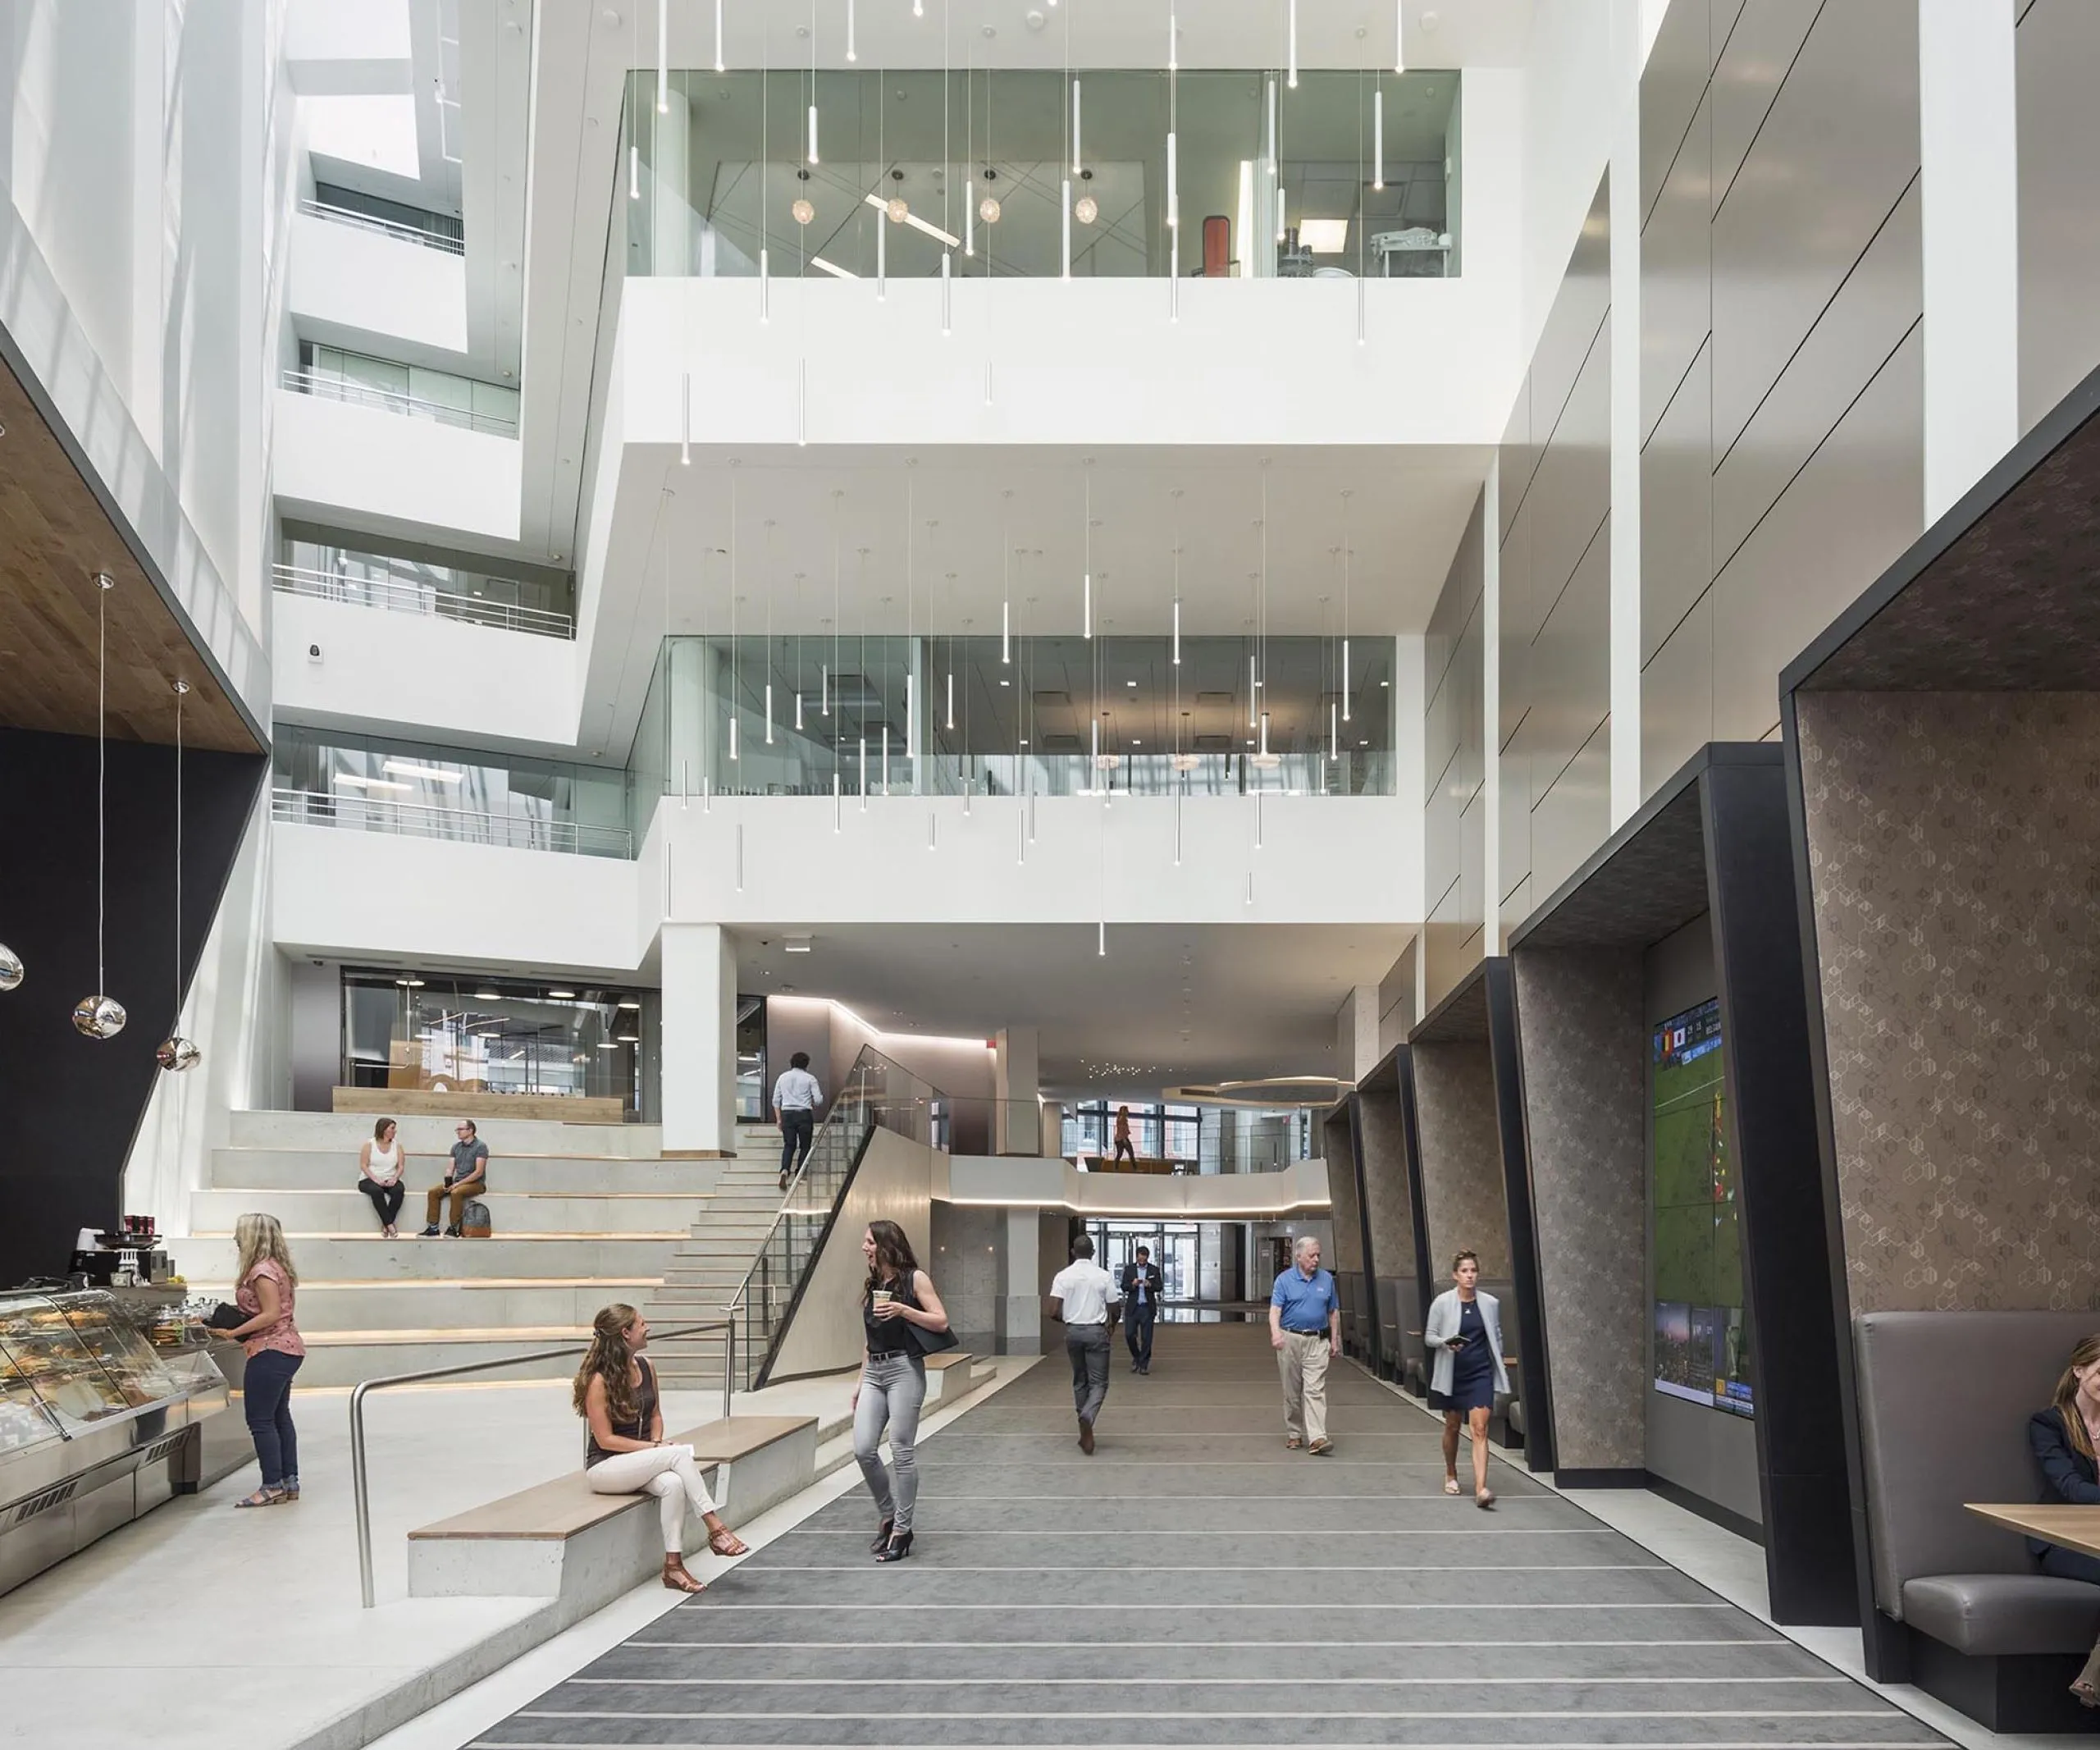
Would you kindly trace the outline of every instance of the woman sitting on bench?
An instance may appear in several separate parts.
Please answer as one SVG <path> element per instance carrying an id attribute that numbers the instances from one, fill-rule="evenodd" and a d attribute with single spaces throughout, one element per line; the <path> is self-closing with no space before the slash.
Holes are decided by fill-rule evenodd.
<path id="1" fill-rule="evenodd" d="M 593 1342 L 573 1382 L 573 1403 L 590 1426 L 585 1470 L 592 1492 L 609 1494 L 651 1493 L 659 1498 L 665 1552 L 662 1583 L 668 1588 L 694 1594 L 705 1589 L 682 1561 L 687 1504 L 707 1527 L 709 1550 L 724 1558 L 747 1554 L 746 1547 L 725 1526 L 698 1470 L 692 1446 L 665 1443 L 660 1396 L 653 1367 L 640 1353 L 647 1346 L 648 1326 L 633 1306 L 614 1303 L 595 1316 Z"/>
<path id="2" fill-rule="evenodd" d="M 2100 1505 L 2100 1472 L 2096 1471 L 2095 1428 L 2100 1428 L 2100 1333 L 2080 1340 L 2057 1384 L 2052 1408 L 2034 1414 L 2029 1424 L 2029 1441 L 2045 1478 L 2044 1504 Z M 2027 1542 L 2046 1575 L 2100 1585 L 2100 1559 L 2030 1538 Z M 2072 1687 L 2072 1692 L 2088 1707 L 2100 1707 L 2100 1645 L 2097 1645 Z"/>

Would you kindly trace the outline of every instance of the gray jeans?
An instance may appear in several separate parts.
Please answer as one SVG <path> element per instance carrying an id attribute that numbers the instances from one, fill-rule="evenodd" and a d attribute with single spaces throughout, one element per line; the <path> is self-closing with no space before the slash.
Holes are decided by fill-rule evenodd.
<path id="1" fill-rule="evenodd" d="M 854 1425 L 854 1452 L 882 1520 L 891 1521 L 896 1535 L 911 1533 L 918 1484 L 915 1449 L 917 1428 L 927 1391 L 924 1359 L 912 1352 L 869 1358 L 865 1363 Z M 878 1451 L 887 1422 L 895 1469 L 894 1483 Z"/>
<path id="2" fill-rule="evenodd" d="M 1105 1402 L 1108 1385 L 1110 1346 L 1108 1325 L 1105 1323 L 1066 1327 L 1066 1341 L 1073 1377 L 1073 1391 L 1075 1409 L 1080 1419 L 1092 1425 Z"/>

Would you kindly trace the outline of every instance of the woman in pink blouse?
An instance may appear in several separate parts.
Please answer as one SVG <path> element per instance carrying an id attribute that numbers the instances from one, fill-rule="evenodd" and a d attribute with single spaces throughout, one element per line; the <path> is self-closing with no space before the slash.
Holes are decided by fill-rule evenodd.
<path id="1" fill-rule="evenodd" d="M 247 1318 L 221 1336 L 244 1342 L 247 1357 L 243 1391 L 246 1419 L 261 1468 L 261 1487 L 235 1504 L 246 1509 L 297 1500 L 299 1493 L 295 1432 L 289 1406 L 290 1387 L 306 1351 L 293 1318 L 298 1277 L 278 1219 L 267 1213 L 250 1213 L 239 1217 L 235 1231 L 239 1256 L 235 1305 Z"/>

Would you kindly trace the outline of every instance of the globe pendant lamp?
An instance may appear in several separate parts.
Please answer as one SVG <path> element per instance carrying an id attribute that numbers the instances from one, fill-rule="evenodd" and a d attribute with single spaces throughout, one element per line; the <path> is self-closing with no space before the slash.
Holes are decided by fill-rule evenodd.
<path id="1" fill-rule="evenodd" d="M 0 993 L 12 991 L 20 986 L 25 975 L 23 963 L 18 955 L 3 944 L 0 944 Z"/>
<path id="2" fill-rule="evenodd" d="M 107 687 L 107 593 L 114 587 L 114 579 L 106 573 L 96 573 L 94 581 L 98 592 L 98 992 L 80 999 L 71 1015 L 76 1030 L 89 1039 L 107 1039 L 122 1031 L 128 1018 L 124 1007 L 98 989 L 104 982 L 103 925 L 106 905 L 106 705 Z"/>
<path id="3" fill-rule="evenodd" d="M 156 1062 L 162 1071 L 177 1074 L 194 1068 L 202 1055 L 197 1045 L 180 1033 L 180 1019 L 182 995 L 181 901 L 183 806 L 183 752 L 182 725 L 183 700 L 190 690 L 189 683 L 179 679 L 173 683 L 176 698 L 176 820 L 174 881 L 175 917 L 175 1024 L 169 1035 L 156 1047 Z"/>

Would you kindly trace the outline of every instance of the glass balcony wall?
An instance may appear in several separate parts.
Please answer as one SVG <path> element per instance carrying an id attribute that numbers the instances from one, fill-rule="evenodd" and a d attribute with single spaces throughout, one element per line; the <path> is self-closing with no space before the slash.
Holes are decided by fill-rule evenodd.
<path id="1" fill-rule="evenodd" d="M 1319 637 L 1184 637 L 1178 665 L 1171 638 L 956 637 L 840 639 L 754 635 L 732 638 L 673 637 L 662 647 L 630 761 L 630 825 L 639 838 L 661 795 L 1243 795 L 1258 789 L 1301 795 L 1394 795 L 1390 639 L 1354 638 L 1345 697 L 1339 642 Z"/>
<path id="2" fill-rule="evenodd" d="M 627 774 L 621 770 L 426 745 L 295 726 L 281 726 L 272 751 L 276 818 L 299 823 L 624 858 L 633 854 L 625 820 Z"/>
<path id="3" fill-rule="evenodd" d="M 1082 72 L 1080 144 L 1073 148 L 1070 85 L 1059 72 L 806 71 L 672 72 L 668 114 L 657 112 L 654 71 L 633 75 L 619 164 L 630 276 L 754 276 L 764 248 L 774 276 L 938 277 L 944 252 L 956 276 L 1052 277 L 1061 274 L 1066 181 L 1073 208 L 1071 272 L 1074 276 L 1448 276 L 1459 272 L 1459 75 L 1303 70 L 1294 91 L 1280 72 L 1184 71 L 1171 80 L 1160 70 Z M 1168 223 L 1166 143 L 1172 126 L 1179 223 Z M 811 92 L 818 111 L 818 161 L 808 162 Z"/>
<path id="4" fill-rule="evenodd" d="M 454 255 L 463 255 L 463 231 L 461 219 L 337 185 L 317 183 L 313 197 L 300 202 L 301 212 L 331 222 L 371 231 Z"/>
<path id="5" fill-rule="evenodd" d="M 432 557 L 374 551 L 350 538 L 285 529 L 281 559 L 272 573 L 277 591 L 568 638 L 574 637 L 573 577 L 532 578 L 500 576 Z"/>
<path id="6" fill-rule="evenodd" d="M 508 438 L 517 436 L 519 400 L 517 389 L 306 341 L 301 343 L 299 368 L 285 372 L 283 386 L 299 392 Z"/>

